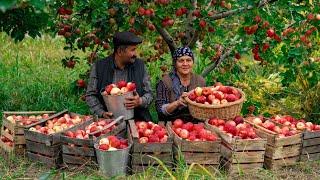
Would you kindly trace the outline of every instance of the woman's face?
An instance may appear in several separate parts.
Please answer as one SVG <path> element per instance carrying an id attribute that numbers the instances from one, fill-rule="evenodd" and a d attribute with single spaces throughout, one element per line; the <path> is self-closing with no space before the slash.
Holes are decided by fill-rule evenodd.
<path id="1" fill-rule="evenodd" d="M 181 56 L 183 57 L 179 57 L 176 62 L 176 68 L 177 72 L 183 75 L 186 75 L 192 72 L 193 63 L 193 59 L 189 56 Z"/>

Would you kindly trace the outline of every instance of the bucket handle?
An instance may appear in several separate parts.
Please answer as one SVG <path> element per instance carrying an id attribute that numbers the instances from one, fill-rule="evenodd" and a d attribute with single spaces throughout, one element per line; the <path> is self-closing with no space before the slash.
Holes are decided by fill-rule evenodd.
<path id="1" fill-rule="evenodd" d="M 94 132 L 95 133 L 90 133 L 89 136 L 93 136 L 93 135 L 101 132 L 111 127 L 122 120 L 124 120 L 124 116 L 120 116 L 117 118 L 102 129 L 99 130 Z"/>

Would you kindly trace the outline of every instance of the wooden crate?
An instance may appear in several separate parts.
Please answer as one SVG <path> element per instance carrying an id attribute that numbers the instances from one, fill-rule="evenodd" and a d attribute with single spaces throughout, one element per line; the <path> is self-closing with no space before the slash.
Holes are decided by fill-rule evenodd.
<path id="1" fill-rule="evenodd" d="M 156 157 L 160 159 L 167 166 L 172 166 L 173 161 L 172 156 L 172 148 L 173 140 L 171 136 L 169 134 L 168 129 L 166 129 L 168 133 L 168 138 L 167 142 L 163 143 L 147 143 L 145 144 L 139 143 L 139 136 L 134 120 L 129 120 L 128 123 L 128 135 L 129 143 L 132 143 L 131 158 L 131 168 L 133 173 L 141 172 L 142 171 L 148 168 L 148 166 L 157 166 L 160 164 L 152 157 Z M 159 124 L 164 124 L 163 122 L 159 122 Z"/>
<path id="2" fill-rule="evenodd" d="M 111 131 L 103 135 L 104 136 L 115 135 L 125 131 L 126 129 L 126 124 L 123 120 L 123 116 L 121 116 L 105 127 L 105 128 L 95 132 L 96 133 L 89 134 L 89 139 L 83 139 L 71 138 L 62 134 L 61 133 L 62 151 L 63 165 L 72 167 L 77 166 L 81 166 L 85 164 L 88 165 L 95 165 L 98 163 L 97 162 L 94 145 L 95 137 L 94 135 L 103 131 L 109 128 L 113 125 L 116 124 L 116 128 L 115 128 Z M 84 122 L 84 123 L 76 127 L 74 127 L 68 130 L 69 131 L 75 131 L 81 129 L 85 129 L 85 127 L 96 121 L 102 119 L 92 119 L 92 120 Z"/>
<path id="3" fill-rule="evenodd" d="M 78 115 L 76 113 L 72 113 L 67 110 L 65 110 L 56 114 L 55 114 L 49 118 L 41 121 L 29 127 L 24 130 L 26 141 L 26 145 L 27 155 L 31 160 L 35 161 L 39 161 L 50 167 L 59 167 L 62 163 L 62 155 L 61 138 L 61 133 L 63 133 L 69 130 L 69 129 L 56 133 L 48 135 L 32 131 L 29 130 L 30 127 L 33 127 L 37 125 L 45 125 L 46 122 L 51 119 L 60 117 L 67 113 L 71 116 L 76 115 Z M 81 122 L 80 124 L 73 126 L 76 127 L 81 126 Z"/>
<path id="4" fill-rule="evenodd" d="M 218 137 L 216 141 L 188 141 L 181 138 L 173 131 L 171 122 L 167 122 L 167 130 L 168 128 L 170 134 L 173 138 L 174 143 L 173 147 L 174 153 L 173 152 L 174 158 L 175 160 L 179 159 L 180 154 L 184 159 L 187 164 L 197 163 L 206 167 L 212 166 L 213 167 L 218 167 L 220 161 L 221 153 L 220 155 L 221 145 L 221 139 Z"/>
<path id="5" fill-rule="evenodd" d="M 25 154 L 25 150 L 26 144 L 24 133 L 24 128 L 31 126 L 32 124 L 28 126 L 24 126 L 17 123 L 14 123 L 8 120 L 7 119 L 8 116 L 13 115 L 29 115 L 27 116 L 34 115 L 38 115 L 47 114 L 51 115 L 56 112 L 54 111 L 38 111 L 18 112 L 11 111 L 9 112 L 3 112 L 2 122 L 1 131 L 1 136 L 5 137 L 11 141 L 13 142 L 13 147 L 9 146 L 2 141 L 0 139 L 0 146 L 3 151 L 9 154 L 19 155 L 23 155 Z"/>
<path id="6" fill-rule="evenodd" d="M 278 134 L 263 127 L 259 125 L 255 125 L 248 119 L 245 121 L 255 126 L 256 132 L 256 134 L 261 137 L 267 139 L 267 143 L 265 155 L 265 159 L 264 166 L 269 169 L 274 169 L 293 165 L 298 162 L 300 155 L 301 148 L 302 144 L 302 133 L 294 134 L 296 135 L 280 138 L 279 139 Z"/>
<path id="7" fill-rule="evenodd" d="M 209 130 L 213 131 L 219 135 L 222 139 L 221 154 L 222 155 L 221 168 L 225 169 L 230 174 L 241 172 L 246 173 L 250 173 L 256 170 L 262 169 L 263 165 L 266 148 L 267 140 L 263 138 L 249 139 L 242 139 L 238 137 L 231 137 L 229 136 L 218 128 L 209 124 L 206 120 L 206 126 Z"/>
<path id="8" fill-rule="evenodd" d="M 320 160 L 320 131 L 313 131 L 315 132 L 305 130 L 303 133 L 302 148 L 301 147 L 300 161 L 309 161 Z"/>

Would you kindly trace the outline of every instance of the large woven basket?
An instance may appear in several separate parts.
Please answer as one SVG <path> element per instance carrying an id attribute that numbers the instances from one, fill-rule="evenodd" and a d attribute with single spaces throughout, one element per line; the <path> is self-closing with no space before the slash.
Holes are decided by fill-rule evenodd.
<path id="1" fill-rule="evenodd" d="M 245 95 L 243 91 L 237 88 L 236 88 L 241 94 L 241 98 L 238 100 L 227 104 L 219 105 L 208 105 L 197 103 L 193 101 L 192 101 L 187 97 L 185 98 L 188 103 L 188 107 L 191 115 L 196 119 L 204 121 L 210 118 L 214 117 L 222 119 L 230 119 L 240 114 L 242 107 L 243 103 L 245 100 Z M 193 91 L 193 90 L 189 92 L 189 93 Z"/>

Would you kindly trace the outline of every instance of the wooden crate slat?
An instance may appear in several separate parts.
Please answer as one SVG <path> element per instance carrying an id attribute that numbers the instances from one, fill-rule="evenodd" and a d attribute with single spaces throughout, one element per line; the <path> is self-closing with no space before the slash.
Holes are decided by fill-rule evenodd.
<path id="1" fill-rule="evenodd" d="M 200 164 L 208 164 L 210 165 L 215 164 L 219 164 L 220 158 L 220 153 L 204 152 L 205 153 L 189 152 L 182 152 L 182 156 L 183 155 L 185 160 L 187 164 L 197 163 Z"/>
<path id="2" fill-rule="evenodd" d="M 279 159 L 286 158 L 290 157 L 297 156 L 300 154 L 301 148 L 301 144 L 295 144 L 297 145 L 292 145 L 280 147 L 276 147 L 268 146 L 266 148 L 266 152 L 265 156 L 270 158 L 273 159 Z"/>
<path id="3" fill-rule="evenodd" d="M 320 153 L 320 144 L 312 146 L 303 147 L 301 153 L 302 155 L 305 154 Z"/>
<path id="4" fill-rule="evenodd" d="M 221 148 L 221 155 L 226 159 L 232 163 L 263 163 L 264 161 L 264 159 L 265 151 L 239 151 L 237 152 L 230 149 L 229 148 L 222 145 Z"/>
<path id="5" fill-rule="evenodd" d="M 24 133 L 24 127 L 17 124 L 15 124 L 11 122 L 5 118 L 3 118 L 2 122 L 2 126 L 8 129 L 14 134 L 18 134 L 22 135 L 21 134 L 23 135 Z"/>
<path id="6" fill-rule="evenodd" d="M 276 160 L 268 158 L 269 157 L 265 157 L 265 161 L 264 164 L 265 168 L 270 169 L 272 170 L 281 168 L 283 167 L 295 165 L 299 159 L 299 156 L 294 157 L 286 158 Z"/>
<path id="7" fill-rule="evenodd" d="M 152 153 L 148 154 L 144 153 L 133 153 L 131 154 L 132 158 L 131 163 L 134 165 L 146 165 L 153 164 L 155 165 L 160 164 L 153 158 L 152 157 L 155 157 L 159 159 L 165 164 L 171 164 L 173 160 L 172 157 L 172 153 L 159 153 L 161 154 Z M 153 156 L 151 157 L 149 156 Z"/>
<path id="8" fill-rule="evenodd" d="M 320 138 L 320 131 L 313 131 L 315 132 L 309 131 L 304 131 L 303 133 L 303 137 L 304 141 L 305 139 Z"/>
<path id="9" fill-rule="evenodd" d="M 74 147 L 67 145 L 62 145 L 62 153 L 65 154 L 73 155 L 86 156 L 95 156 L 95 149 L 92 147 L 80 147 L 74 146 Z"/>
<path id="10" fill-rule="evenodd" d="M 316 152 L 318 153 L 306 154 L 304 154 L 300 155 L 300 161 L 313 161 L 320 160 L 320 152 Z"/>
<path id="11" fill-rule="evenodd" d="M 31 141 L 27 141 L 26 145 L 27 149 L 27 151 L 38 153 L 49 156 L 54 157 L 59 156 L 61 153 L 61 145 L 46 146 L 45 144 L 35 142 Z"/>
<path id="12" fill-rule="evenodd" d="M 55 111 L 5 111 L 4 110 L 3 115 L 29 115 L 44 114 L 52 114 L 57 112 Z"/>
<path id="13" fill-rule="evenodd" d="M 95 164 L 96 160 L 95 157 L 78 156 L 75 156 L 66 154 L 62 154 L 63 163 L 68 164 L 78 165 L 89 164 Z"/>
<path id="14" fill-rule="evenodd" d="M 305 140 L 302 142 L 302 146 L 305 147 L 311 146 L 318 145 L 320 144 L 320 138 L 313 138 L 311 139 Z"/>
<path id="15" fill-rule="evenodd" d="M 249 164 L 241 163 L 233 163 L 225 159 L 222 159 L 221 163 L 221 167 L 227 171 L 230 175 L 234 174 L 245 173 L 243 174 L 255 173 L 260 170 L 263 169 L 263 162 L 257 163 L 247 163 Z"/>
<path id="16" fill-rule="evenodd" d="M 45 156 L 38 154 L 33 153 L 31 152 L 27 152 L 27 155 L 29 159 L 33 161 L 37 161 L 41 162 L 45 165 L 49 167 L 58 167 L 61 163 L 62 165 L 62 158 L 60 157 L 54 158 Z"/>

